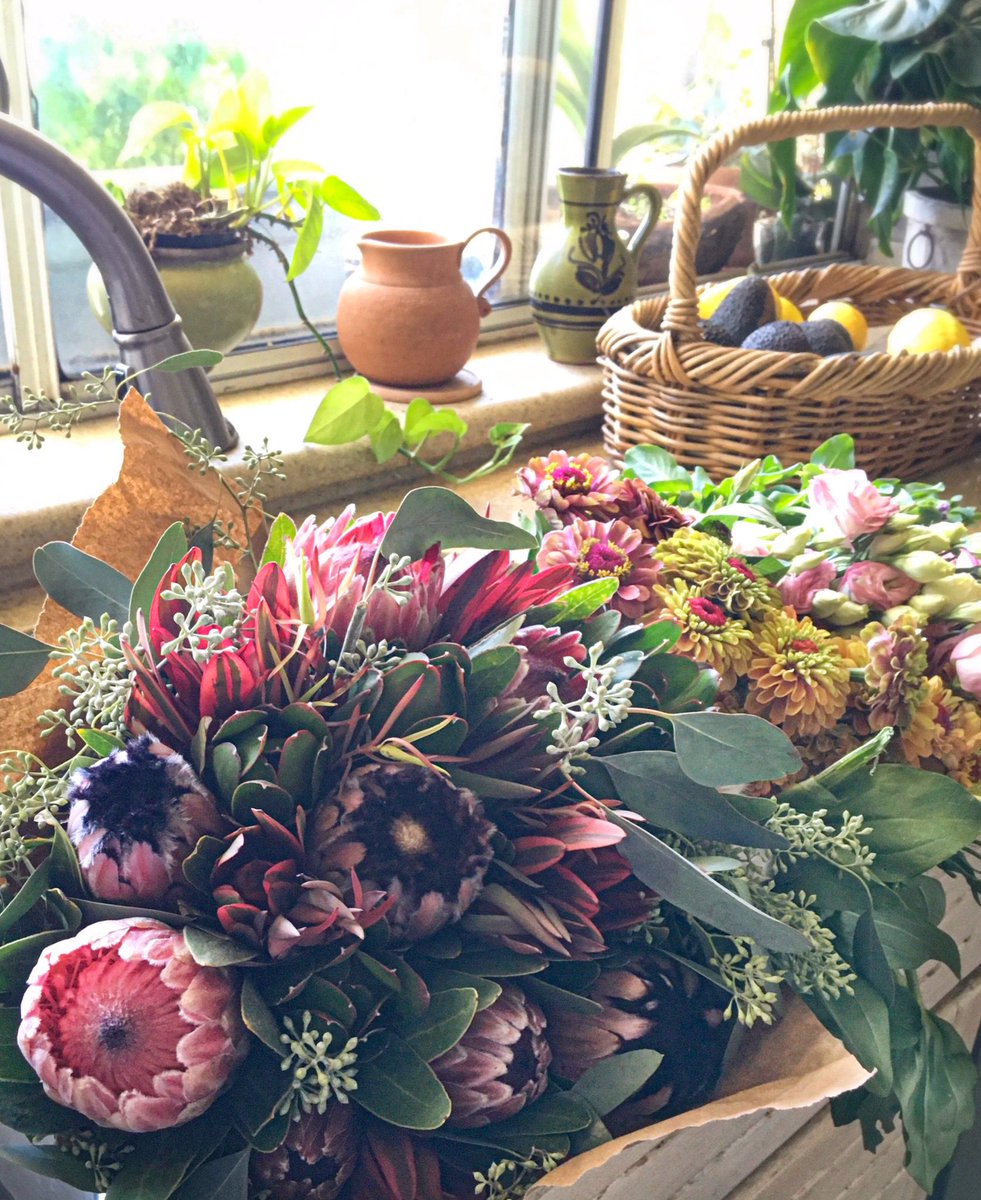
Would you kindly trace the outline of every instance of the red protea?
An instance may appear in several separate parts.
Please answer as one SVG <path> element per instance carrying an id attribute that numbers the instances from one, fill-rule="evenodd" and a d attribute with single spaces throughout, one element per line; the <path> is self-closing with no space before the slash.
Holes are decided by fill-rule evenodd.
<path id="1" fill-rule="evenodd" d="M 257 1191 L 271 1200 L 336 1200 L 357 1165 L 360 1146 L 360 1130 L 354 1105 L 334 1102 L 328 1104 L 324 1115 L 314 1110 L 291 1122 L 285 1141 L 271 1153 L 254 1153 L 250 1161 L 250 1177 Z"/>
<path id="2" fill-rule="evenodd" d="M 76 771 L 70 779 L 68 833 L 77 850 L 80 868 L 93 895 L 100 900 L 170 907 L 185 883 L 180 869 L 201 836 L 223 832 L 216 804 L 188 764 L 168 747 L 144 734 L 89 768 Z"/>
<path id="3" fill-rule="evenodd" d="M 369 765 L 350 772 L 334 796 L 322 806 L 316 821 L 316 862 L 321 872 L 356 869 L 365 886 L 382 890 L 389 896 L 388 922 L 396 936 L 408 941 L 418 941 L 459 918 L 479 893 L 492 856 L 491 837 L 494 827 L 484 817 L 481 803 L 470 790 L 454 787 L 442 774 L 419 765 Z"/>
<path id="4" fill-rule="evenodd" d="M 93 923 L 74 936 L 44 949 L 29 978 L 22 1002 L 18 1044 L 51 1098 L 99 1125 L 141 1134 L 192 1121 L 210 1106 L 248 1052 L 249 1037 L 241 1021 L 238 982 L 231 971 L 198 965 L 187 950 L 183 935 L 158 921 L 139 917 Z"/>
<path id="5" fill-rule="evenodd" d="M 446 1089 L 453 1106 L 447 1125 L 458 1128 L 478 1128 L 510 1118 L 542 1094 L 547 1086 L 552 1054 L 545 1036 L 546 1020 L 542 1010 L 513 985 L 507 984 L 494 1002 L 475 1016 L 467 1032 L 451 1049 L 433 1061 L 431 1066 Z"/>
<path id="6" fill-rule="evenodd" d="M 227 837 L 227 848 L 212 868 L 211 884 L 219 921 L 228 934 L 257 948 L 264 947 L 275 960 L 295 950 L 346 938 L 351 943 L 363 939 L 364 929 L 381 919 L 393 902 L 380 891 L 363 888 L 356 874 L 336 871 L 331 878 L 321 879 L 308 871 L 308 855 L 304 845 L 306 814 L 302 808 L 296 810 L 296 834 L 261 810 L 253 810 L 256 824 L 239 829 Z"/>
<path id="7" fill-rule="evenodd" d="M 603 931 L 640 925 L 649 917 L 658 898 L 636 879 L 627 860 L 615 849 L 626 833 L 606 817 L 604 806 L 592 801 L 583 801 L 572 805 L 550 809 L 513 809 L 504 820 L 514 853 L 507 858 L 507 872 L 496 873 L 462 922 L 470 933 L 519 953 L 555 955 L 583 960 L 608 949 Z"/>
<path id="8" fill-rule="evenodd" d="M 470 555 L 456 555 L 448 562 L 445 588 L 439 602 L 440 618 L 434 631 L 434 638 L 468 645 L 501 623 L 534 607 L 546 604 L 568 591 L 576 582 L 571 563 L 537 571 L 534 563 L 526 561 L 514 563 L 509 551 L 493 551 L 482 555 L 474 561 Z"/>

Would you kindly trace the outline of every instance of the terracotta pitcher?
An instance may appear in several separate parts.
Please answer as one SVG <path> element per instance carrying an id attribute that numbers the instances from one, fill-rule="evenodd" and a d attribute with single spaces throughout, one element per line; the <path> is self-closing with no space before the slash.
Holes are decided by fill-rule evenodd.
<path id="1" fill-rule="evenodd" d="M 472 355 L 478 338 L 480 319 L 492 309 L 484 294 L 506 269 L 511 257 L 511 242 L 504 230 L 485 226 L 462 241 L 452 241 L 437 233 L 409 230 L 375 231 L 358 241 L 363 256 L 360 268 L 345 282 L 338 301 L 337 330 L 342 349 L 355 369 L 377 383 L 409 388 L 446 383 L 457 374 Z M 493 233 L 500 241 L 502 251 L 494 264 L 472 290 L 461 274 L 462 255 L 469 242 L 482 233 Z"/>

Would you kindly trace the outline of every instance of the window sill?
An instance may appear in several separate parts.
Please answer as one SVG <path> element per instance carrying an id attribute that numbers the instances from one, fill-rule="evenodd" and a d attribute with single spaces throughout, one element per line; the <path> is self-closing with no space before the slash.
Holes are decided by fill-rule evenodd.
<path id="1" fill-rule="evenodd" d="M 35 547 L 54 539 L 70 540 L 86 507 L 117 475 L 123 454 L 113 421 L 101 420 L 82 424 L 68 440 L 52 433 L 40 451 L 29 451 L 12 437 L 0 439 L 0 476 L 5 482 L 0 514 L 4 536 L 0 543 L 0 619 L 23 626 L 32 624 L 40 595 L 32 585 L 31 559 Z M 303 515 L 310 510 L 324 515 L 371 494 L 370 506 L 392 507 L 407 488 L 433 479 L 416 467 L 387 464 L 381 471 L 366 443 L 337 447 L 305 446 L 303 436 L 328 383 L 324 377 L 234 394 L 222 400 L 222 409 L 239 431 L 240 441 L 224 470 L 234 471 L 241 463 L 244 445 L 259 446 L 264 438 L 284 454 L 287 478 L 271 486 L 268 507 Z M 519 455 L 527 449 L 595 432 L 599 428 L 601 375 L 598 366 L 571 366 L 550 361 L 537 338 L 480 347 L 471 363 L 485 384 L 481 397 L 453 407 L 470 424 L 460 462 L 473 465 L 482 458 L 488 430 L 497 422 L 523 421 L 532 424 Z M 477 506 L 502 493 L 502 472 L 468 489 L 468 499 Z"/>

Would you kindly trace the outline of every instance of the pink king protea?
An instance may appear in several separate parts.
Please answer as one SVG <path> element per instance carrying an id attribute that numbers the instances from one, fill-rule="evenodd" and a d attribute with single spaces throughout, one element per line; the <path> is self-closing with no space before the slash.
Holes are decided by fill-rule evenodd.
<path id="1" fill-rule="evenodd" d="M 98 922 L 44 950 L 30 975 L 22 1003 L 18 1045 L 52 1099 L 100 1125 L 135 1133 L 151 1132 L 188 1122 L 210 1107 L 248 1051 L 248 1035 L 239 1016 L 239 988 L 231 972 L 198 965 L 191 957 L 181 933 L 154 919 L 138 918 Z"/>

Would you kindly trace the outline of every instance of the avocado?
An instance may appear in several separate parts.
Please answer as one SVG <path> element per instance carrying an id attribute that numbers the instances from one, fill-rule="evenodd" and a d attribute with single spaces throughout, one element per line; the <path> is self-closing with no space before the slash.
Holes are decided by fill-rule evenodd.
<path id="1" fill-rule="evenodd" d="M 855 348 L 849 333 L 841 323 L 832 319 L 820 319 L 803 322 L 800 327 L 806 338 L 812 352 L 824 356 L 850 352 Z"/>
<path id="2" fill-rule="evenodd" d="M 739 347 L 748 335 L 761 326 L 773 321 L 776 314 L 774 295 L 767 281 L 762 276 L 749 276 L 737 284 L 725 298 L 710 318 L 702 323 L 702 332 L 705 340 L 724 346 Z"/>
<path id="3" fill-rule="evenodd" d="M 808 340 L 803 331 L 803 324 L 791 321 L 777 320 L 764 325 L 749 334 L 742 343 L 742 348 L 751 349 L 790 352 L 806 352 L 810 349 Z"/>

